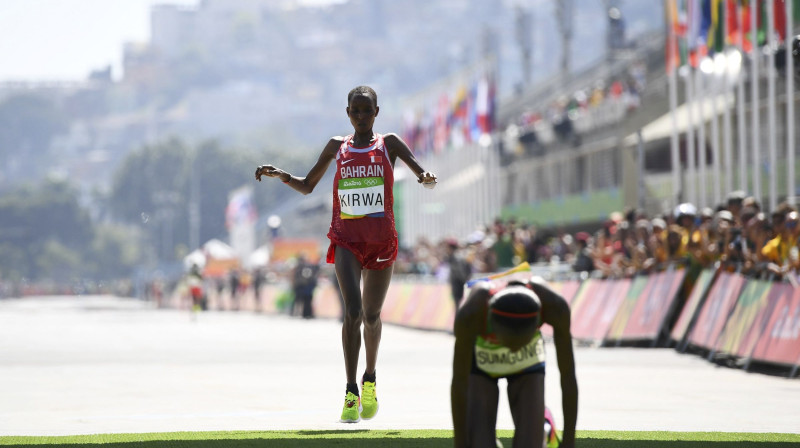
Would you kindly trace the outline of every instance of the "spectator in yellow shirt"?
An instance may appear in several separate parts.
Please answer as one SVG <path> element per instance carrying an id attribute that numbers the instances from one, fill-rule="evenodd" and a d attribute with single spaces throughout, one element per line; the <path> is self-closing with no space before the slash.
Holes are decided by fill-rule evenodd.
<path id="1" fill-rule="evenodd" d="M 760 251 L 768 263 L 767 269 L 772 272 L 778 275 L 783 275 L 795 267 L 797 260 L 792 260 L 790 256 L 792 253 L 792 248 L 796 248 L 798 232 L 799 231 L 798 224 L 800 220 L 800 216 L 797 211 L 792 211 L 785 215 L 785 220 L 778 235 L 774 238 L 768 241 Z"/>

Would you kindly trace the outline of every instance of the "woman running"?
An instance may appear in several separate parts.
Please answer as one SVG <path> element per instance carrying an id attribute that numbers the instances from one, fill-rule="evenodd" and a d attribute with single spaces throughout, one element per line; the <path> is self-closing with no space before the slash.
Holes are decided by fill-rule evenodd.
<path id="1" fill-rule="evenodd" d="M 333 263 L 345 305 L 342 340 L 345 361 L 346 387 L 345 401 L 340 421 L 350 423 L 373 418 L 379 409 L 376 394 L 376 366 L 382 326 L 380 314 L 390 282 L 398 248 L 398 242 L 393 213 L 393 167 L 398 158 L 404 162 L 416 176 L 418 181 L 428 188 L 433 188 L 437 181 L 436 175 L 424 170 L 404 141 L 393 133 L 382 135 L 372 131 L 379 109 L 376 92 L 368 86 L 359 86 L 349 91 L 346 111 L 354 130 L 353 134 L 343 137 L 332 137 L 321 153 L 317 161 L 305 177 L 298 177 L 271 165 L 263 165 L 256 168 L 255 177 L 260 181 L 262 176 L 276 177 L 293 189 L 304 194 L 311 193 L 325 173 L 331 162 L 337 162 L 333 188 L 333 214 L 328 236 L 330 243 L 326 259 L 328 263 Z M 361 333 L 362 323 L 366 355 L 366 368 L 362 378 L 360 395 L 357 380 L 357 370 L 362 337 Z"/>

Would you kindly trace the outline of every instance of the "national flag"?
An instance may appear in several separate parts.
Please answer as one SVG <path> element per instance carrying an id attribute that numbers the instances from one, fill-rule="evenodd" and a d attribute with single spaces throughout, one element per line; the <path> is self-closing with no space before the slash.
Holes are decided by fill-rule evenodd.
<path id="1" fill-rule="evenodd" d="M 746 40 L 747 36 L 742 35 L 746 26 L 749 30 L 749 22 L 743 24 L 743 15 L 746 14 L 746 9 L 741 4 L 741 0 L 725 0 L 725 17 L 727 28 L 726 42 L 730 45 L 739 46 L 740 44 L 740 38 L 742 38 L 743 45 Z"/>
<path id="2" fill-rule="evenodd" d="M 469 141 L 468 136 L 468 126 L 467 122 L 470 108 L 469 99 L 469 94 L 465 85 L 461 85 L 456 92 L 452 111 L 449 122 L 450 147 L 462 147 L 465 141 Z"/>
<path id="3" fill-rule="evenodd" d="M 439 102 L 436 111 L 434 122 L 434 139 L 433 146 L 434 152 L 438 153 L 445 149 L 447 144 L 449 131 L 448 126 L 448 118 L 449 102 L 446 94 L 442 94 L 439 99 Z"/>
<path id="4" fill-rule="evenodd" d="M 675 70 L 680 66 L 679 45 L 679 33 L 681 25 L 680 23 L 677 2 L 677 0 L 665 0 L 666 12 L 667 18 L 669 22 L 665 52 L 666 60 L 666 71 L 669 73 Z"/>
<path id="5" fill-rule="evenodd" d="M 225 211 L 226 223 L 226 228 L 230 228 L 241 225 L 247 225 L 255 223 L 257 218 L 257 214 L 252 197 L 252 187 L 242 187 L 229 193 L 229 201 Z"/>
<path id="6" fill-rule="evenodd" d="M 476 87 L 475 98 L 476 96 L 475 106 L 477 126 L 481 131 L 485 131 L 488 127 L 487 125 L 489 108 L 489 88 L 487 80 L 485 78 L 481 78 Z"/>
<path id="7" fill-rule="evenodd" d="M 707 42 L 708 48 L 713 52 L 719 52 L 723 51 L 725 43 L 724 29 L 725 17 L 725 0 L 708 0 L 711 18 L 710 28 L 708 33 Z"/>
<path id="8" fill-rule="evenodd" d="M 481 78 L 476 90 L 476 108 L 477 124 L 482 134 L 489 134 L 494 130 L 496 86 L 493 76 L 490 73 Z"/>
<path id="9" fill-rule="evenodd" d="M 370 159 L 371 159 L 371 163 L 382 163 L 383 159 L 382 156 L 371 156 Z"/>
<path id="10" fill-rule="evenodd" d="M 780 35 L 780 41 L 786 41 L 786 33 L 787 17 L 786 15 L 787 1 L 792 1 L 792 13 L 793 19 L 792 23 L 800 23 L 800 0 L 774 0 L 774 23 L 775 31 Z"/>
<path id="11" fill-rule="evenodd" d="M 684 66 L 689 63 L 688 34 L 689 28 L 689 20 L 687 0 L 678 0 L 677 15 L 675 29 L 675 38 L 677 45 L 677 49 L 678 67 Z"/>
<path id="12" fill-rule="evenodd" d="M 467 95 L 467 88 L 463 85 L 458 88 L 455 97 L 452 112 L 452 118 L 454 121 L 465 118 L 467 115 L 467 104 L 468 100 Z"/>
<path id="13" fill-rule="evenodd" d="M 751 31 L 750 8 L 747 0 L 736 0 L 737 4 L 737 13 L 736 15 L 738 32 L 741 36 L 741 50 L 748 54 L 752 51 L 753 45 L 752 47 Z M 735 42 L 739 45 L 739 37 L 737 34 Z"/>
<path id="14" fill-rule="evenodd" d="M 700 19 L 698 39 L 698 46 L 704 53 L 699 56 L 700 60 L 707 55 L 708 50 L 710 47 L 709 42 L 709 38 L 712 34 L 712 26 L 713 22 L 712 11 L 712 3 L 716 0 L 700 0 L 699 3 L 700 15 Z"/>
<path id="15" fill-rule="evenodd" d="M 478 104 L 479 86 L 480 80 L 471 85 L 469 96 L 470 100 L 470 104 L 467 124 L 465 132 L 471 142 L 477 142 L 482 132 L 478 120 Z"/>
<path id="16" fill-rule="evenodd" d="M 773 21 L 775 29 L 779 36 L 779 41 L 785 41 L 786 35 L 786 5 L 784 0 L 774 0 L 773 7 L 774 16 Z"/>
<path id="17" fill-rule="evenodd" d="M 750 0 L 752 1 L 756 1 L 757 16 L 756 17 L 757 31 L 756 29 L 757 43 L 758 46 L 762 46 L 766 44 L 767 40 L 767 35 L 768 21 L 765 1 L 769 0 Z"/>
<path id="18" fill-rule="evenodd" d="M 687 0 L 686 6 L 687 14 L 687 38 L 686 38 L 689 56 L 689 62 L 692 67 L 698 67 L 701 59 L 707 55 L 706 38 L 708 26 L 704 28 L 703 7 L 703 0 Z M 710 25 L 710 13 L 708 19 L 708 25 Z"/>

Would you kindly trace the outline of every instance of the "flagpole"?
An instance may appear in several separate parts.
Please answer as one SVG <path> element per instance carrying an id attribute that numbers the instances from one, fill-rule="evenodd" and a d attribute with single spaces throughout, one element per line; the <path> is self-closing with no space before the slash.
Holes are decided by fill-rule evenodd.
<path id="1" fill-rule="evenodd" d="M 786 96 L 787 100 L 786 107 L 786 134 L 787 156 L 787 199 L 792 205 L 796 204 L 795 195 L 796 190 L 795 183 L 795 151 L 794 128 L 795 124 L 794 113 L 794 61 L 791 53 L 793 41 L 793 1 L 789 0 L 785 1 L 786 15 L 786 40 L 785 44 L 786 50 Z"/>
<path id="2" fill-rule="evenodd" d="M 688 114 L 687 139 L 687 197 L 687 201 L 697 205 L 696 186 L 696 173 L 695 168 L 696 158 L 694 128 L 695 124 L 694 117 L 694 96 L 693 75 L 691 67 L 687 66 L 687 73 L 685 77 L 685 89 L 686 99 L 685 103 Z"/>
<path id="3" fill-rule="evenodd" d="M 752 163 L 753 195 L 760 204 L 763 199 L 761 195 L 760 172 L 760 141 L 759 99 L 759 54 L 757 28 L 758 0 L 750 2 L 751 41 L 752 45 L 751 84 L 752 144 Z"/>
<path id="4" fill-rule="evenodd" d="M 698 160 L 699 172 L 698 176 L 699 184 L 699 201 L 695 204 L 699 207 L 703 207 L 707 206 L 707 181 L 706 183 L 707 169 L 706 145 L 705 136 L 705 101 L 706 97 L 703 82 L 703 70 L 699 68 L 695 71 L 696 79 L 695 83 L 696 95 L 696 105 L 698 113 L 698 118 L 697 122 L 698 126 L 697 131 L 698 135 L 697 142 Z"/>
<path id="5" fill-rule="evenodd" d="M 670 115 L 671 121 L 671 134 L 670 138 L 671 152 L 672 177 L 673 193 L 673 207 L 679 205 L 681 196 L 684 192 L 681 189 L 679 143 L 676 109 L 677 109 L 677 92 L 676 71 L 673 67 L 668 75 L 669 89 Z"/>
<path id="6" fill-rule="evenodd" d="M 777 140 L 776 95 L 776 79 L 774 56 L 775 31 L 774 20 L 774 1 L 767 0 L 767 31 L 768 61 L 767 73 L 768 79 L 768 102 L 769 156 L 769 210 L 774 211 L 777 206 Z"/>
<path id="7" fill-rule="evenodd" d="M 728 4 L 731 0 L 724 0 L 723 9 L 726 16 L 722 19 L 723 25 L 723 38 L 726 40 L 721 58 L 722 63 L 717 71 L 717 74 L 723 76 L 724 107 L 723 112 L 723 131 L 725 162 L 725 178 L 724 182 L 726 194 L 733 191 L 733 172 L 731 122 L 730 109 L 728 101 L 728 97 L 731 92 L 730 80 L 728 75 L 729 49 L 727 42 L 729 32 L 727 16 L 729 11 Z"/>
<path id="8" fill-rule="evenodd" d="M 669 37 L 668 49 L 670 57 L 668 63 L 668 82 L 671 126 L 670 141 L 672 174 L 672 190 L 673 208 L 677 206 L 680 202 L 680 198 L 684 193 L 681 188 L 680 165 L 679 140 L 676 109 L 678 101 L 677 92 L 677 80 L 676 72 L 680 59 L 679 55 L 674 53 L 679 51 L 677 39 L 673 25 L 677 21 L 677 17 L 670 17 L 670 23 L 668 29 L 668 39 Z M 668 10 L 671 14 L 675 13 L 675 0 L 673 0 L 671 6 Z"/>
<path id="9" fill-rule="evenodd" d="M 720 149 L 719 138 L 718 107 L 717 102 L 719 94 L 719 84 L 716 78 L 717 74 L 713 60 L 709 59 L 709 64 L 711 68 L 712 84 L 709 92 L 712 103 L 711 131 L 712 135 L 712 155 L 713 183 L 713 206 L 718 205 L 721 201 L 721 162 L 720 157 L 721 153 Z"/>
<path id="10" fill-rule="evenodd" d="M 746 100 L 744 85 L 744 76 L 743 65 L 745 53 L 744 49 L 743 16 L 743 8 L 737 7 L 738 48 L 740 57 L 739 69 L 737 73 L 737 114 L 739 173 L 739 189 L 743 191 L 748 191 L 747 172 L 747 150 L 746 121 L 744 104 Z"/>

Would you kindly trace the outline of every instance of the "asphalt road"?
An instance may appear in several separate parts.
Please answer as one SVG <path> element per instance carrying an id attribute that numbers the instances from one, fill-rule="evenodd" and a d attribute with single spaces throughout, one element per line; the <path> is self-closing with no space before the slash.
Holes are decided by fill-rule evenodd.
<path id="1" fill-rule="evenodd" d="M 377 372 L 380 412 L 374 420 L 348 425 L 338 423 L 345 383 L 338 321 L 301 319 L 241 312 L 205 312 L 193 319 L 189 311 L 159 310 L 137 300 L 81 296 L 0 300 L 0 435 L 51 435 L 180 431 L 300 429 L 450 429 L 449 391 L 452 336 L 446 333 L 421 331 L 385 325 Z M 680 354 L 671 349 L 576 348 L 580 397 L 578 429 L 777 432 L 800 433 L 800 379 L 790 379 L 717 366 L 694 355 Z M 553 347 L 548 343 L 547 402 L 561 426 L 560 391 Z M 506 398 L 501 398 L 498 428 L 513 428 Z"/>

